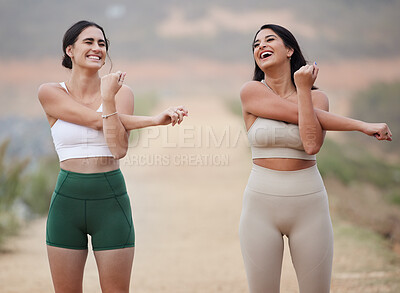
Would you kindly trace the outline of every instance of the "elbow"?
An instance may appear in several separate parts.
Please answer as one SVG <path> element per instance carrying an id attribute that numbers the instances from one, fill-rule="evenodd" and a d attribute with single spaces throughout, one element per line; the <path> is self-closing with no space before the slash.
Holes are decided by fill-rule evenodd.
<path id="1" fill-rule="evenodd" d="M 309 145 L 304 147 L 305 152 L 309 155 L 315 155 L 320 151 L 321 145 L 317 145 L 316 143 L 311 143 L 313 144 L 309 144 Z"/>
<path id="2" fill-rule="evenodd" d="M 127 150 L 123 151 L 125 150 L 120 150 L 122 151 L 115 152 L 113 153 L 113 157 L 115 160 L 119 160 L 125 157 L 127 153 Z"/>
<path id="3" fill-rule="evenodd" d="M 90 127 L 98 131 L 102 131 L 103 129 L 103 124 L 102 120 L 96 119 L 92 122 L 92 127 Z"/>
<path id="4" fill-rule="evenodd" d="M 319 152 L 319 148 L 317 149 L 306 149 L 305 152 L 309 155 L 315 155 Z"/>
<path id="5" fill-rule="evenodd" d="M 116 149 L 113 151 L 112 152 L 114 159 L 118 160 L 124 158 L 126 156 L 128 149 L 128 147 L 118 147 L 120 148 Z"/>

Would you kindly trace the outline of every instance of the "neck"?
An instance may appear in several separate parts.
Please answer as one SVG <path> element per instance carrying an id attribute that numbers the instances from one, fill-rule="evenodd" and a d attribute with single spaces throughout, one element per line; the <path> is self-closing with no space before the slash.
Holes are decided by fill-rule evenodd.
<path id="1" fill-rule="evenodd" d="M 98 96 L 100 90 L 101 80 L 98 71 L 91 71 L 84 69 L 77 68 L 73 68 L 71 75 L 67 82 L 68 89 L 75 97 L 81 100 L 92 100 L 94 96 Z"/>
<path id="2" fill-rule="evenodd" d="M 295 86 L 294 86 L 292 81 L 291 78 L 290 66 L 285 66 L 284 70 L 283 68 L 282 68 L 278 70 L 274 69 L 266 70 L 264 72 L 264 79 L 268 86 L 278 95 L 282 97 L 286 96 L 295 90 Z"/>

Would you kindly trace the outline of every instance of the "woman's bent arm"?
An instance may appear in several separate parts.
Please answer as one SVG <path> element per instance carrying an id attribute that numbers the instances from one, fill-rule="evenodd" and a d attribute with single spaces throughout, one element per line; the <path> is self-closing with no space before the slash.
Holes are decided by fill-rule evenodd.
<path id="1" fill-rule="evenodd" d="M 48 83 L 40 86 L 38 92 L 38 97 L 47 115 L 56 119 L 60 119 L 64 121 L 92 128 L 96 130 L 103 130 L 103 122 L 100 113 L 77 102 L 67 94 L 62 87 L 55 83 Z M 119 118 L 127 131 L 151 126 L 164 125 L 173 122 L 172 119 L 177 123 L 181 122 L 182 118 L 179 113 L 183 112 L 185 117 L 188 114 L 184 107 L 180 106 L 176 107 L 178 114 L 173 116 L 169 109 L 156 116 L 138 116 L 127 114 L 123 114 L 123 110 L 118 111 L 118 103 L 117 108 Z M 165 118 L 162 122 L 161 115 L 164 114 Z M 171 116 L 168 123 L 168 117 L 169 113 Z"/>
<path id="2" fill-rule="evenodd" d="M 314 109 L 311 89 L 318 74 L 318 67 L 311 65 L 307 65 L 302 67 L 294 73 L 294 80 L 297 88 L 298 104 L 298 122 L 300 135 L 303 146 L 306 153 L 312 155 L 318 153 L 324 141 L 324 133 Z M 323 110 L 328 110 L 328 106 L 326 104 Z"/>
<path id="3" fill-rule="evenodd" d="M 122 114 L 133 114 L 133 94 L 129 87 L 122 87 L 122 84 L 125 77 L 126 73 L 116 72 L 118 73 L 112 73 L 102 77 L 101 84 L 101 92 L 103 103 L 103 133 L 108 146 L 115 159 L 121 159 L 126 155 L 128 148 L 129 140 L 128 142 L 129 133 L 125 128 L 120 119 L 118 112 Z"/>

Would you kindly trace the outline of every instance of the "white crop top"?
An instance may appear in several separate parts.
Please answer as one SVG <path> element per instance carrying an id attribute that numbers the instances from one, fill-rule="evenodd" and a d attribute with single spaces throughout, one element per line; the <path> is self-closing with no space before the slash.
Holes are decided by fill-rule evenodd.
<path id="1" fill-rule="evenodd" d="M 106 142 L 102 131 L 95 130 L 91 128 L 71 123 L 58 119 L 51 128 L 51 132 L 56 151 L 60 162 L 68 159 L 77 158 L 102 157 L 114 157 L 110 151 Z M 60 84 L 66 91 L 68 94 L 68 90 L 64 82 L 60 83 Z M 102 112 L 102 106 L 101 104 L 97 112 Z"/>
<path id="2" fill-rule="evenodd" d="M 247 133 L 252 153 L 252 159 L 261 158 L 291 158 L 309 160 L 315 160 L 317 156 L 307 154 L 304 149 L 300 136 L 298 125 L 288 123 L 281 121 L 257 117 Z"/>

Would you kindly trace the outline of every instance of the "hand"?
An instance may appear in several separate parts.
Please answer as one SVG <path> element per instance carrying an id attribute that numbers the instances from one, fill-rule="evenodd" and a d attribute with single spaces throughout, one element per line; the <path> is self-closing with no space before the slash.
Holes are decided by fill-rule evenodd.
<path id="1" fill-rule="evenodd" d="M 177 107 L 170 107 L 155 117 L 155 121 L 156 125 L 167 125 L 171 123 L 173 127 L 176 123 L 180 124 L 183 120 L 184 116 L 188 116 L 188 112 L 184 106 L 179 106 Z"/>
<path id="2" fill-rule="evenodd" d="M 381 140 L 385 140 L 392 141 L 392 134 L 389 128 L 386 123 L 367 123 L 365 122 L 363 126 L 362 132 L 370 136 L 374 136 L 376 139 Z"/>
<path id="3" fill-rule="evenodd" d="M 126 74 L 126 72 L 122 73 L 121 71 L 117 71 L 119 72 L 109 74 L 102 77 L 101 80 L 101 95 L 104 101 L 105 100 L 111 100 L 115 98 L 115 96 L 121 87 L 124 81 Z"/>
<path id="4" fill-rule="evenodd" d="M 294 73 L 294 81 L 296 85 L 297 89 L 303 88 L 308 90 L 311 89 L 317 77 L 319 69 L 316 65 L 316 63 L 312 64 L 314 65 L 307 65 L 303 66 Z"/>

